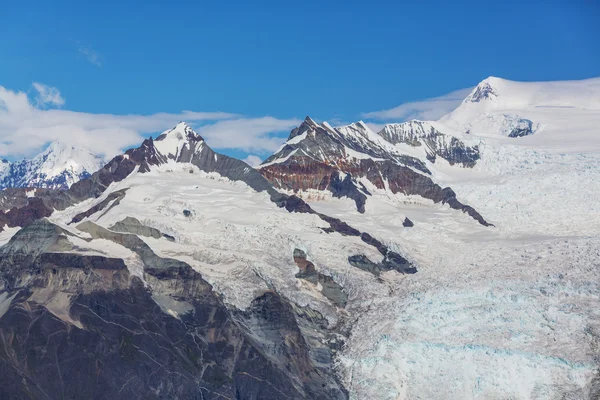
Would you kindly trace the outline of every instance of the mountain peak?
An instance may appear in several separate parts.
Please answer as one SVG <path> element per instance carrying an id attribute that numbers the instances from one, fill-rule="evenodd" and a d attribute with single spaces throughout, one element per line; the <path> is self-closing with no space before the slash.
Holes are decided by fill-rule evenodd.
<path id="1" fill-rule="evenodd" d="M 52 142 L 40 153 L 31 159 L 25 159 L 12 163 L 4 160 L 0 169 L 0 188 L 15 187 L 37 187 L 66 189 L 75 182 L 90 175 L 105 164 L 105 160 L 88 149 L 63 142 Z"/>
<path id="2" fill-rule="evenodd" d="M 316 130 L 322 126 L 316 122 L 310 117 L 306 116 L 303 122 L 297 127 L 292 130 L 288 138 L 288 141 L 296 137 L 300 136 L 309 131 Z"/>
<path id="3" fill-rule="evenodd" d="M 167 139 L 185 140 L 186 139 L 202 140 L 201 136 L 192 129 L 186 122 L 180 121 L 176 126 L 170 129 L 165 131 L 160 135 L 156 139 L 156 141 L 161 141 Z"/>
<path id="4" fill-rule="evenodd" d="M 498 97 L 497 84 L 500 80 L 500 78 L 492 77 L 491 76 L 480 82 L 464 101 L 466 103 L 477 103 L 486 100 L 494 100 Z"/>
<path id="5" fill-rule="evenodd" d="M 184 147 L 190 148 L 192 143 L 202 142 L 203 138 L 197 133 L 187 124 L 184 122 L 180 122 L 173 128 L 165 131 L 154 140 L 154 145 L 160 153 L 166 156 L 172 155 L 176 157 Z"/>
<path id="6" fill-rule="evenodd" d="M 320 127 L 320 124 L 319 124 L 309 116 L 306 116 L 302 124 L 301 125 L 307 126 L 314 129 L 315 128 Z"/>

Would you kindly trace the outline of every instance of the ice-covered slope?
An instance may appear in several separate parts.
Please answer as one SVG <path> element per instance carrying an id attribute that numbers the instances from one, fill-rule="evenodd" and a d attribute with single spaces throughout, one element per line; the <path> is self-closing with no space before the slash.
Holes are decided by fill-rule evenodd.
<path id="1" fill-rule="evenodd" d="M 600 78 L 596 78 L 577 81 L 545 82 L 517 82 L 491 77 L 480 83 L 456 110 L 441 118 L 439 122 L 451 128 L 477 136 L 499 139 L 498 136 L 516 137 L 520 145 L 528 145 L 555 151 L 587 151 L 600 147 L 600 137 L 597 127 L 600 122 Z"/>
<path id="2" fill-rule="evenodd" d="M 75 182 L 89 176 L 104 165 L 106 161 L 87 149 L 68 145 L 63 143 L 53 142 L 44 151 L 31 159 L 25 159 L 11 163 L 3 160 L 0 166 L 0 189 L 11 187 L 61 188 L 65 189 L 69 187 Z"/>
<path id="3" fill-rule="evenodd" d="M 493 230 L 479 231 L 465 226 L 441 208 L 432 214 L 432 205 L 414 197 L 381 193 L 368 201 L 364 214 L 353 213 L 349 204 L 308 200 L 312 207 L 335 216 L 345 215 L 347 221 L 362 230 L 375 225 L 393 237 L 405 254 L 410 254 L 424 269 L 394 289 L 394 300 L 375 301 L 372 309 L 357 321 L 355 330 L 342 358 L 357 398 L 406 399 L 436 398 L 453 399 L 513 398 L 518 399 L 594 399 L 599 397 L 598 350 L 600 323 L 598 285 L 600 274 L 600 159 L 598 89 L 599 79 L 569 82 L 520 83 L 491 78 L 481 83 L 458 109 L 434 124 L 442 131 L 467 132 L 477 142 L 481 157 L 471 169 L 455 168 L 442 160 L 428 167 L 438 183 L 452 186 L 463 199 L 496 224 Z M 522 137 L 509 137 L 515 117 L 532 120 L 533 134 Z M 392 217 L 398 208 L 414 222 L 412 229 L 402 229 L 402 218 Z"/>

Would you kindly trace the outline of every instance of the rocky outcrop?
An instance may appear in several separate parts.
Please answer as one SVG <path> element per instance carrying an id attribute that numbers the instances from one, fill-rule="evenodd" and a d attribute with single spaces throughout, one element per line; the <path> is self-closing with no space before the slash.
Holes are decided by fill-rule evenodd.
<path id="1" fill-rule="evenodd" d="M 170 241 L 174 241 L 174 237 L 163 233 L 159 230 L 155 228 L 150 227 L 143 225 L 140 221 L 135 218 L 130 217 L 127 217 L 108 228 L 113 231 L 125 233 L 130 233 L 141 236 L 150 237 L 157 239 L 164 238 Z"/>
<path id="2" fill-rule="evenodd" d="M 357 128 L 334 129 L 325 124 L 319 125 L 308 117 L 301 126 L 293 130 L 287 143 L 280 151 L 269 158 L 262 164 L 259 170 L 262 175 L 277 188 L 295 192 L 304 192 L 310 190 L 329 190 L 334 197 L 347 197 L 353 199 L 359 212 L 365 212 L 365 204 L 371 194 L 360 180 L 367 180 L 378 189 L 409 195 L 418 195 L 438 203 L 448 204 L 452 208 L 463 211 L 485 226 L 491 225 L 471 207 L 463 204 L 457 200 L 456 195 L 450 188 L 443 188 L 433 182 L 426 167 L 419 160 L 396 154 L 386 150 L 385 143 L 391 144 L 361 125 Z M 447 158 L 470 165 L 479 157 L 477 148 L 467 148 L 463 144 L 452 146 L 439 146 L 431 153 L 434 157 L 437 152 Z M 362 151 L 363 156 L 355 156 L 359 151 L 359 145 L 366 146 Z M 432 138 L 438 138 L 437 134 L 433 134 Z"/>
<path id="3" fill-rule="evenodd" d="M 377 263 L 372 261 L 364 255 L 361 254 L 348 257 L 349 263 L 353 266 L 368 272 L 378 277 L 379 277 L 382 272 L 390 271 L 394 270 L 406 274 L 413 274 L 417 272 L 416 268 L 412 267 L 406 260 L 394 253 L 388 253 L 381 262 Z"/>
<path id="4" fill-rule="evenodd" d="M 296 274 L 296 278 L 307 281 L 318 287 L 322 294 L 334 304 L 338 307 L 342 308 L 346 306 L 348 295 L 343 291 L 343 287 L 337 283 L 335 281 L 332 277 L 319 273 L 313 263 L 307 260 L 307 256 L 305 252 L 299 249 L 294 249 L 293 256 L 294 260 L 300 271 Z"/>
<path id="5" fill-rule="evenodd" d="M 478 146 L 469 146 L 459 139 L 441 132 L 433 126 L 431 122 L 426 122 L 414 120 L 398 124 L 387 124 L 378 134 L 390 143 L 395 144 L 403 143 L 415 147 L 424 147 L 427 159 L 435 164 L 436 157 L 441 157 L 450 163 L 450 165 L 459 164 L 465 167 L 473 167 L 480 158 L 480 155 Z"/>
<path id="6" fill-rule="evenodd" d="M 460 202 L 452 189 L 441 187 L 433 182 L 429 175 L 417 170 L 411 165 L 402 164 L 396 159 L 358 158 L 342 156 L 345 150 L 336 140 L 336 138 L 327 126 L 320 126 L 308 118 L 304 123 L 290 134 L 292 144 L 286 151 L 286 146 L 278 153 L 267 159 L 260 169 L 260 173 L 276 187 L 295 192 L 302 192 L 310 189 L 328 190 L 336 197 L 348 197 L 354 200 L 359 212 L 365 212 L 365 204 L 370 193 L 359 180 L 366 179 L 378 189 L 409 195 L 418 195 L 438 203 L 447 204 L 452 208 L 463 211 L 484 226 L 490 225 L 478 212 L 471 207 Z M 305 148 L 303 141 L 298 141 L 299 137 L 312 138 L 324 137 L 330 135 L 328 146 L 319 146 L 318 155 L 310 153 L 314 150 L 312 143 L 322 142 L 326 139 L 311 139 Z"/>
<path id="7" fill-rule="evenodd" d="M 534 132 L 533 126 L 533 122 L 530 120 L 522 118 L 517 118 L 512 129 L 508 134 L 508 137 L 514 138 L 519 137 L 527 136 L 533 134 Z"/>
<path id="8" fill-rule="evenodd" d="M 322 338 L 318 346 L 311 339 L 330 334 L 323 332 L 307 341 L 303 333 L 307 328 L 307 315 L 276 293 L 268 292 L 256 298 L 249 309 L 243 311 L 227 308 L 200 275 L 183 262 L 158 257 L 135 235 L 111 232 L 88 221 L 82 228 L 94 237 L 115 241 L 137 253 L 144 261 L 144 282 L 130 274 L 122 260 L 74 253 L 66 238 L 69 234 L 47 221 L 39 221 L 20 231 L 0 251 L 0 274 L 6 295 L 2 304 L 5 309 L 0 319 L 0 391 L 3 398 L 88 398 L 92 399 L 155 398 L 336 399 L 346 399 L 347 394 L 333 373 L 331 350 Z"/>
<path id="9" fill-rule="evenodd" d="M 107 212 L 113 207 L 118 205 L 125 196 L 127 189 L 123 189 L 118 191 L 112 192 L 103 200 L 89 209 L 83 212 L 78 214 L 73 217 L 70 223 L 77 223 L 81 221 L 85 218 L 89 217 L 101 211 L 105 214 Z"/>
<path id="10" fill-rule="evenodd" d="M 490 80 L 495 79 L 491 77 L 479 83 L 477 87 L 467 97 L 463 102 L 466 103 L 470 102 L 473 103 L 477 103 L 486 100 L 494 100 L 498 95 L 496 89 L 492 85 Z"/>

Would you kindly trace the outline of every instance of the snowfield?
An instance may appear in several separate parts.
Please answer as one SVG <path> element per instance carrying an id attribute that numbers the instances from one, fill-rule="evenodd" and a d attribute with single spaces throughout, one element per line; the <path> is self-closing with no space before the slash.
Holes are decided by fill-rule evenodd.
<path id="1" fill-rule="evenodd" d="M 243 183 L 229 181 L 214 173 L 206 174 L 190 164 L 172 162 L 155 168 L 149 173 L 134 173 L 124 180 L 112 186 L 101 198 L 81 203 L 62 212 L 55 212 L 51 218 L 55 223 L 73 230 L 75 225 L 67 225 L 75 215 L 102 201 L 111 192 L 127 188 L 126 196 L 119 204 L 105 213 L 99 212 L 88 219 L 106 228 L 128 216 L 136 218 L 144 224 L 174 237 L 175 241 L 140 236 L 159 256 L 181 259 L 197 270 L 219 292 L 223 294 L 226 302 L 240 309 L 245 309 L 256 296 L 269 288 L 268 283 L 300 305 L 308 305 L 324 314 L 333 325 L 337 320 L 335 309 L 316 289 L 306 290 L 295 277 L 298 269 L 293 260 L 293 249 L 299 248 L 305 251 L 310 259 L 324 273 L 335 277 L 336 281 L 345 286 L 351 296 L 362 298 L 376 296 L 380 286 L 372 275 L 348 265 L 348 255 L 363 254 L 376 262 L 382 259 L 381 253 L 358 238 L 325 233 L 322 228 L 329 226 L 315 215 L 288 212 L 276 206 L 265 193 L 257 193 Z"/>
<path id="2" fill-rule="evenodd" d="M 381 192 L 362 181 L 375 196 L 367 201 L 365 215 L 358 214 L 351 201 L 303 194 L 313 208 L 344 219 L 357 228 L 379 233 L 387 245 L 408 255 L 419 267 L 419 273 L 400 280 L 389 280 L 391 295 L 370 300 L 367 312 L 358 319 L 340 362 L 353 399 L 590 399 L 597 395 L 600 382 L 599 364 L 600 324 L 600 168 L 600 109 L 598 101 L 587 99 L 585 105 L 596 109 L 581 109 L 575 104 L 564 109 L 519 109 L 519 113 L 542 123 L 545 128 L 528 137 L 510 138 L 488 131 L 471 137 L 478 142 L 482 157 L 473 169 L 452 166 L 440 159 L 428 164 L 438 182 L 454 187 L 460 201 L 473 206 L 496 227 L 485 229 L 457 212 L 421 199 Z M 439 122 L 437 128 L 444 132 L 457 128 L 449 122 L 450 116 L 459 119 L 460 108 Z M 405 215 L 416 223 L 411 229 L 401 227 Z M 543 84 L 535 84 L 535 90 L 544 91 Z M 588 85 L 577 82 L 570 86 L 583 87 Z M 560 90 L 571 90 L 566 82 Z M 600 90 L 592 93 L 600 99 Z M 471 112 L 466 104 L 462 112 Z M 597 90 L 598 80 L 591 80 Z M 562 104 L 555 98 L 551 104 Z"/>
<path id="3" fill-rule="evenodd" d="M 416 150 L 437 181 L 453 187 L 459 200 L 474 207 L 495 227 L 484 227 L 462 212 L 415 196 L 395 195 L 362 182 L 372 194 L 362 215 L 352 200 L 332 198 L 330 193 L 314 191 L 300 193 L 315 209 L 369 233 L 416 264 L 419 272 L 409 276 L 387 271 L 381 280 L 348 264 L 348 256 L 361 253 L 378 262 L 382 256 L 358 238 L 325 233 L 321 228 L 327 225 L 315 215 L 290 213 L 271 202 L 266 193 L 257 193 L 243 183 L 229 181 L 214 173 L 206 174 L 190 164 L 170 162 L 143 174 L 135 172 L 103 193 L 99 199 L 89 200 L 52 215 L 50 220 L 83 237 L 87 235 L 69 223 L 73 216 L 104 200 L 113 191 L 128 189 L 119 204 L 93 215 L 88 219 L 107 228 L 129 216 L 176 239 L 140 237 L 159 255 L 184 260 L 203 275 L 230 305 L 244 310 L 258 293 L 272 287 L 300 306 L 308 306 L 324 314 L 332 328 L 344 320 L 354 320 L 349 338 L 336 364 L 352 399 L 591 399 L 600 392 L 600 98 L 600 80 L 526 84 L 490 78 L 480 84 L 458 109 L 434 124 L 441 132 L 454 134 L 479 146 L 481 158 L 472 169 L 450 164 L 438 157 L 435 163 L 426 160 L 424 150 Z M 320 272 L 334 277 L 350 296 L 345 310 L 336 309 L 320 292 L 320 288 L 294 278 L 298 270 L 292 258 L 295 247 L 304 250 Z M 86 243 L 75 238 L 82 251 L 118 254 L 135 274 L 140 274 L 140 261 L 116 244 L 98 240 Z M 528 137 L 510 138 L 501 132 L 514 115 L 532 120 L 539 128 Z M 416 224 L 411 228 L 402 227 L 405 216 Z M 179 143 L 164 143 L 178 152 Z M 406 144 L 394 146 L 400 154 Z"/>

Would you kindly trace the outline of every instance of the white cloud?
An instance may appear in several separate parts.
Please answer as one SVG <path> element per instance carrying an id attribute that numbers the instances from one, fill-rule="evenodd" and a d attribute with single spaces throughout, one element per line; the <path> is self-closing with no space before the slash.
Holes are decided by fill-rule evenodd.
<path id="1" fill-rule="evenodd" d="M 247 151 L 273 151 L 279 148 L 282 143 L 285 139 L 281 137 L 273 136 L 274 133 L 287 132 L 302 122 L 297 119 L 292 119 L 282 120 L 267 116 L 259 118 L 242 118 L 219 121 L 211 125 L 200 126 L 197 130 L 207 141 L 210 146 L 216 148 L 222 148 L 241 149 Z"/>
<path id="2" fill-rule="evenodd" d="M 366 122 L 365 124 L 374 132 L 380 132 L 385 126 L 385 124 L 383 123 L 378 123 Z"/>
<path id="3" fill-rule="evenodd" d="M 34 82 L 32 85 L 37 92 L 38 93 L 35 98 L 36 103 L 38 107 L 53 106 L 60 106 L 64 105 L 65 101 L 61 96 L 60 92 L 57 88 L 40 83 Z"/>
<path id="4" fill-rule="evenodd" d="M 262 163 L 262 159 L 259 157 L 255 155 L 250 154 L 244 159 L 242 160 L 245 162 L 249 165 L 253 167 L 255 167 L 261 164 Z"/>
<path id="5" fill-rule="evenodd" d="M 111 157 L 128 147 L 139 145 L 147 135 L 161 132 L 170 128 L 180 121 L 185 121 L 194 125 L 206 124 L 196 128 L 205 138 L 210 146 L 216 148 L 242 149 L 247 151 L 264 152 L 276 149 L 284 139 L 272 136 L 275 133 L 291 129 L 299 120 L 280 120 L 272 117 L 252 118 L 244 118 L 232 113 L 183 111 L 179 113 L 157 113 L 149 115 L 129 115 L 97 114 L 71 111 L 63 109 L 41 108 L 36 101 L 30 100 L 25 92 L 8 90 L 0 85 L 0 155 L 12 158 L 29 157 L 39 152 L 50 142 L 58 141 L 77 146 L 86 147 L 101 155 Z M 45 104 L 49 106 L 61 104 L 59 92 L 50 92 Z M 48 87 L 40 84 L 40 88 Z"/>
<path id="6" fill-rule="evenodd" d="M 412 119 L 425 120 L 436 120 L 454 110 L 471 91 L 473 88 L 466 88 L 457 90 L 442 96 L 419 101 L 405 103 L 391 109 L 365 113 L 362 116 L 370 119 L 392 121 L 404 121 Z"/>
<path id="7" fill-rule="evenodd" d="M 103 64 L 103 58 L 102 54 L 87 46 L 82 45 L 80 44 L 78 48 L 78 52 L 84 56 L 87 60 L 89 62 L 94 65 L 100 68 Z"/>

